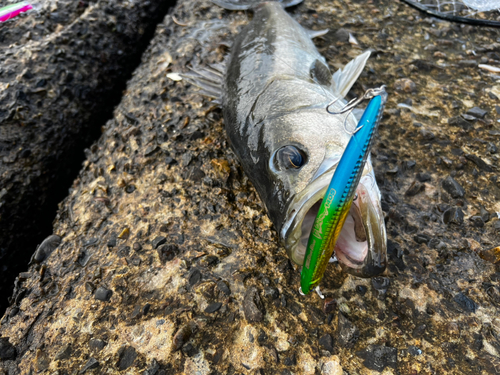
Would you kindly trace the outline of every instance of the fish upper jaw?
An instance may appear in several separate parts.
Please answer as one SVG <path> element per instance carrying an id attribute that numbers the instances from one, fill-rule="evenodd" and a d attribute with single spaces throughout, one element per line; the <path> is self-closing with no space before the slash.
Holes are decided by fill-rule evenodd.
<path id="1" fill-rule="evenodd" d="M 384 220 L 380 204 L 380 193 L 377 187 L 371 163 L 367 162 L 364 173 L 356 191 L 357 197 L 353 203 L 351 209 L 335 246 L 335 254 L 344 271 L 360 277 L 372 277 L 384 272 L 386 265 L 386 254 L 387 244 Z M 290 259 L 298 265 L 303 265 L 308 238 L 322 199 L 325 194 L 334 172 L 335 168 L 330 168 L 311 182 L 308 187 L 294 197 L 289 206 L 285 222 L 280 230 L 280 239 Z"/>

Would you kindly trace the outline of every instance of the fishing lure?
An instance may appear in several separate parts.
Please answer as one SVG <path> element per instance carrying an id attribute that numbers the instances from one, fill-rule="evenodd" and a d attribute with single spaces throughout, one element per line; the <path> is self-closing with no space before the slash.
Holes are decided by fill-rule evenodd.
<path id="1" fill-rule="evenodd" d="M 13 4 L 0 8 L 0 22 L 4 22 L 15 17 L 21 13 L 26 12 L 32 9 L 33 9 L 33 5 L 25 1 L 17 3 Z"/>
<path id="2" fill-rule="evenodd" d="M 362 116 L 341 158 L 333 176 L 313 225 L 306 249 L 305 259 L 301 274 L 301 293 L 307 294 L 320 283 L 333 252 L 336 243 L 352 204 L 356 190 L 372 145 L 375 131 L 380 120 L 387 95 L 383 87 L 379 89 L 370 91 L 380 93 L 372 98 Z M 359 103 L 359 99 L 345 105 L 346 111 L 351 110 L 354 103 Z M 367 98 L 367 94 L 362 98 Z"/>

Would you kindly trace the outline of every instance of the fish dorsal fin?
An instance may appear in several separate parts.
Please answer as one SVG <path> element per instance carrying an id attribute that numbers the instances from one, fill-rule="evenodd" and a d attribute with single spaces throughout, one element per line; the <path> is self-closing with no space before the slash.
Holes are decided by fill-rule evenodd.
<path id="1" fill-rule="evenodd" d="M 338 69 L 333 75 L 333 81 L 332 85 L 333 91 L 341 97 L 345 97 L 362 72 L 371 53 L 370 51 L 367 51 L 362 54 L 358 56 L 347 64 L 343 69 Z"/>
<path id="2" fill-rule="evenodd" d="M 223 62 L 204 66 L 195 65 L 188 73 L 180 73 L 180 76 L 188 82 L 196 86 L 200 89 L 199 93 L 205 96 L 212 98 L 214 103 L 220 104 L 222 96 L 222 87 L 228 59 L 227 55 Z"/>

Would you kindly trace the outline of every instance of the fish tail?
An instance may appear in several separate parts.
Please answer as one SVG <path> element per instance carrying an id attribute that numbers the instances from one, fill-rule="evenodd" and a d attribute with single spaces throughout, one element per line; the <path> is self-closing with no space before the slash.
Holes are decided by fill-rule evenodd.
<path id="1" fill-rule="evenodd" d="M 260 4 L 263 3 L 272 1 L 281 3 L 284 8 L 289 7 L 297 5 L 304 0 L 210 0 L 215 4 L 225 9 L 230 10 L 246 10 L 254 8 Z"/>

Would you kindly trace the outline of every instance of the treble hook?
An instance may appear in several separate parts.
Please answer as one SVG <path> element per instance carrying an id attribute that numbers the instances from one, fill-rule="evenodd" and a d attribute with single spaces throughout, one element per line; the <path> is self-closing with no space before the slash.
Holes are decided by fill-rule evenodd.
<path id="1" fill-rule="evenodd" d="M 336 98 L 327 105 L 326 110 L 330 114 L 337 115 L 342 114 L 348 112 L 344 119 L 343 126 L 345 132 L 352 136 L 359 131 L 362 127 L 358 127 L 351 133 L 346 127 L 346 123 L 347 117 L 351 114 L 353 109 L 361 103 L 362 101 L 370 99 L 385 92 L 385 85 L 383 85 L 379 88 L 371 88 L 365 91 L 365 92 L 362 96 L 358 98 L 354 98 L 345 105 L 341 110 L 336 112 L 330 111 L 330 107 L 337 102 L 341 98 Z"/>

